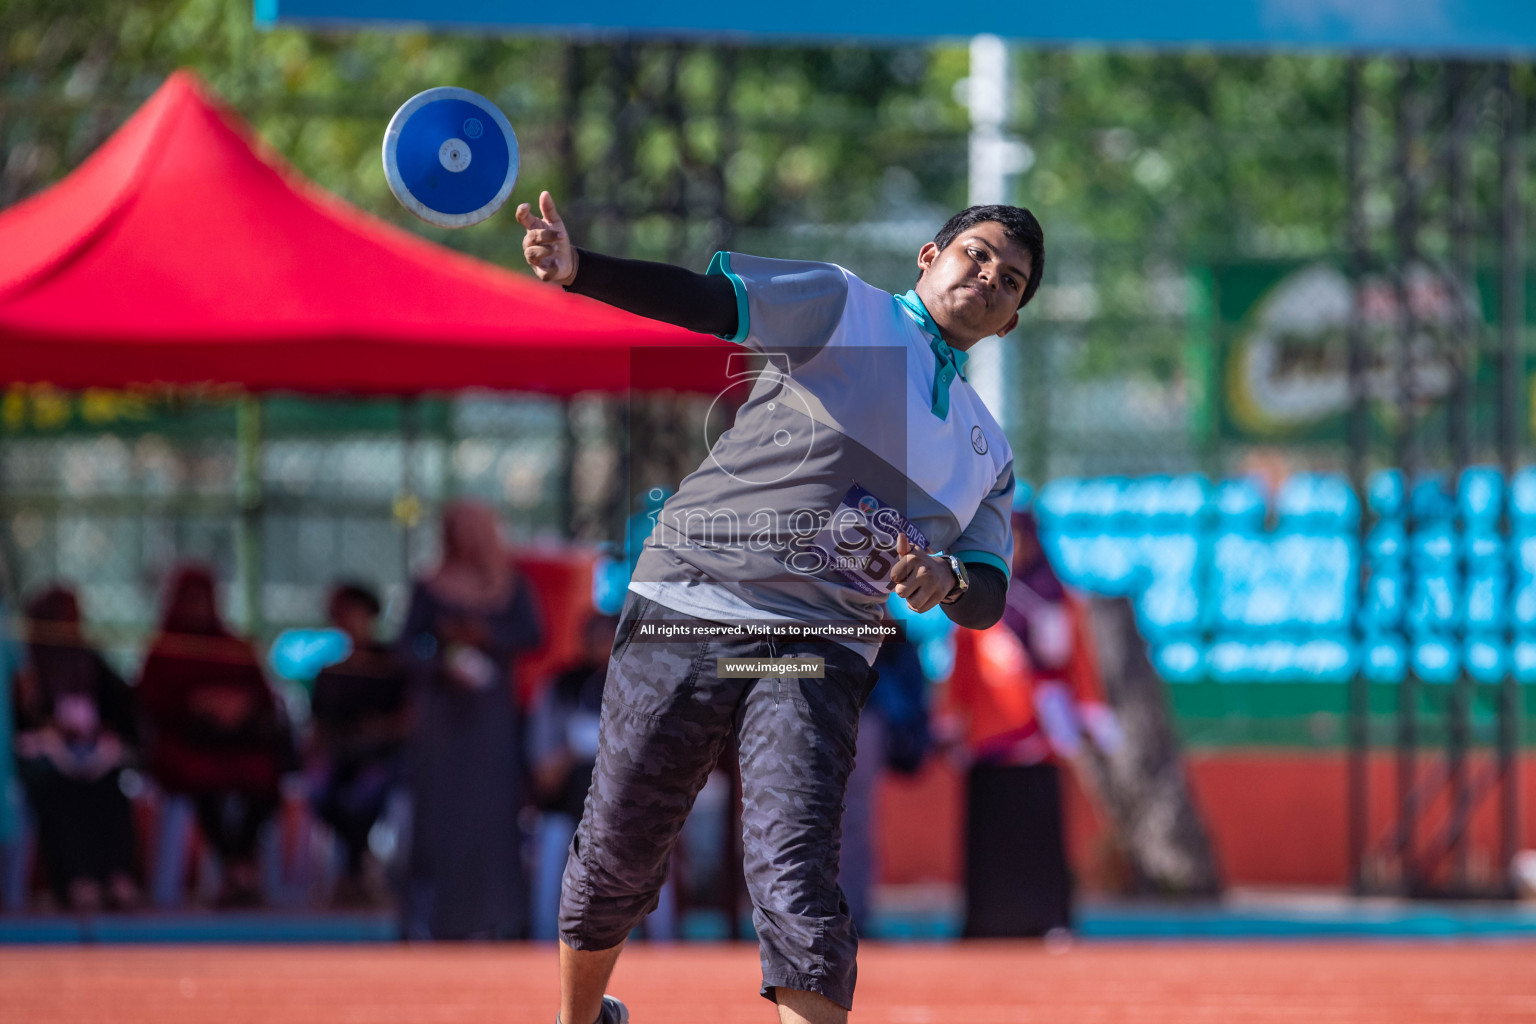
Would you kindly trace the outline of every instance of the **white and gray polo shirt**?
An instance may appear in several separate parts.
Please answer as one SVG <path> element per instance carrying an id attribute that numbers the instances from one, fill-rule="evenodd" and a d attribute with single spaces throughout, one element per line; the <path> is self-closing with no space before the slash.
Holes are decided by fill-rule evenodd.
<path id="1" fill-rule="evenodd" d="M 1012 452 L 1002 431 L 964 375 L 965 354 L 947 346 L 915 292 L 894 297 L 833 264 L 775 260 L 722 252 L 715 256 L 708 273 L 728 275 L 737 291 L 738 331 L 729 339 L 750 350 L 733 357 L 731 392 L 742 401 L 733 425 L 715 441 L 709 456 L 664 504 L 636 565 L 630 589 L 667 607 L 707 620 L 880 621 L 888 595 L 841 573 L 843 556 L 825 544 L 828 526 L 856 516 L 849 508 L 894 509 L 909 536 L 966 562 L 991 565 L 1007 574 L 1011 565 Z M 872 661 L 878 644 L 850 642 Z"/>

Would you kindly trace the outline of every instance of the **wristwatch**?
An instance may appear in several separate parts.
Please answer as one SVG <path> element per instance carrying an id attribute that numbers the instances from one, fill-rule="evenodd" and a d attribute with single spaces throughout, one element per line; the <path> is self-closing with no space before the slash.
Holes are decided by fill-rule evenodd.
<path id="1" fill-rule="evenodd" d="M 955 583 L 951 590 L 942 598 L 941 603 L 946 605 L 953 604 L 965 594 L 969 586 L 969 576 L 963 562 L 954 555 L 944 555 L 943 557 L 949 565 L 955 578 Z"/>

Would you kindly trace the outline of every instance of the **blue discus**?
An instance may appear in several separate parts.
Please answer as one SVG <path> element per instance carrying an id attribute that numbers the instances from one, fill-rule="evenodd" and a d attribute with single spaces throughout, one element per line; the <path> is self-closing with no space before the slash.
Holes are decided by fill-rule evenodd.
<path id="1" fill-rule="evenodd" d="M 495 105 L 475 92 L 457 87 L 438 87 L 419 93 L 404 104 L 390 120 L 383 142 L 383 163 L 388 186 L 399 201 L 420 218 L 439 227 L 458 228 L 476 224 L 491 216 L 510 197 L 519 167 L 519 146 L 509 121 Z"/>

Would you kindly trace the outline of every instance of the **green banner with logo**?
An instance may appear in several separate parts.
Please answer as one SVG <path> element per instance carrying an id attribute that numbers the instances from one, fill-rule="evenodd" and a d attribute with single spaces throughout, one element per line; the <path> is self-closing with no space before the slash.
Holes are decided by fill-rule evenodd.
<path id="1" fill-rule="evenodd" d="M 1222 440 L 1246 443 L 1337 444 L 1344 442 L 1350 402 L 1347 335 L 1353 300 L 1349 279 L 1335 262 L 1236 262 L 1213 265 L 1192 278 L 1205 289 L 1210 316 L 1200 323 L 1215 357 L 1210 363 L 1215 429 Z M 1443 425 L 1454 385 L 1457 354 L 1470 351 L 1468 392 L 1475 438 L 1493 436 L 1500 308 L 1497 273 L 1481 270 L 1469 295 L 1440 269 L 1418 264 L 1401 277 L 1368 274 L 1360 284 L 1368 352 L 1365 379 L 1376 437 L 1390 437 L 1395 431 L 1403 386 L 1404 310 L 1411 314 L 1413 328 L 1408 353 L 1415 412 L 1427 436 Z M 1536 274 L 1526 278 L 1527 330 L 1536 320 Z M 1527 353 L 1525 396 L 1536 382 L 1536 364 Z M 1527 417 L 1527 438 L 1536 436 Z"/>

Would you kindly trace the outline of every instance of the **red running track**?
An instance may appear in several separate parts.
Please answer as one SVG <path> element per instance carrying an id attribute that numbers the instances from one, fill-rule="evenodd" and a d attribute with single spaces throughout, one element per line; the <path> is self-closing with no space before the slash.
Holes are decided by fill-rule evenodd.
<path id="1" fill-rule="evenodd" d="M 1435 1024 L 1536 1021 L 1536 943 L 1081 944 L 1059 954 L 1025 943 L 864 946 L 854 1020 L 891 1024 L 1205 1024 L 1300 1022 L 1335 1024 Z M 551 947 L 529 945 L 426 947 L 14 947 L 0 951 L 0 1019 L 9 1024 L 545 1024 L 555 1019 L 555 962 Z M 757 995 L 756 947 L 745 945 L 636 946 L 625 952 L 611 989 L 630 1005 L 634 1024 L 773 1024 L 775 1011 Z"/>

